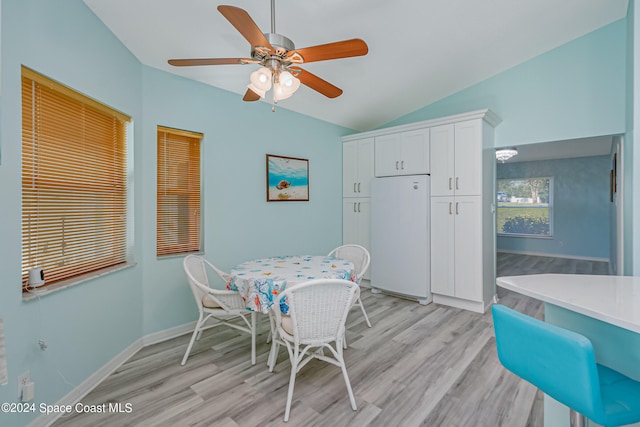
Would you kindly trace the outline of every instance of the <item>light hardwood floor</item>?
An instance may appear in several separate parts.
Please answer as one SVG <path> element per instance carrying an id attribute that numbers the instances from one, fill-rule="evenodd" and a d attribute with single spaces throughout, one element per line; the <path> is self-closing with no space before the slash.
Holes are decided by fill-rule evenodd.
<path id="1" fill-rule="evenodd" d="M 349 345 L 345 357 L 358 408 L 354 413 L 351 409 L 339 368 L 314 360 L 298 374 L 290 421 L 282 422 L 290 370 L 286 349 L 281 348 L 274 374 L 266 369 L 268 321 L 265 317 L 259 327 L 257 365 L 250 366 L 250 345 L 246 335 L 224 328 L 206 331 L 195 347 L 185 367 L 179 365 L 189 339 L 187 335 L 144 348 L 81 400 L 83 404 L 130 403 L 133 410 L 128 414 L 94 414 L 74 415 L 59 419 L 55 426 L 305 426 L 482 426 L 542 426 L 542 395 L 532 386 L 503 369 L 497 358 L 490 313 L 478 314 L 434 304 L 423 306 L 411 301 L 380 294 L 375 295 L 364 289 L 361 297 L 374 327 L 368 329 L 358 309 L 351 311 L 347 324 L 347 338 Z M 505 254 L 498 254 L 498 276 L 552 272 L 604 274 L 607 264 Z M 542 317 L 542 305 L 537 301 L 503 290 L 498 290 L 501 303 L 536 317 Z"/>

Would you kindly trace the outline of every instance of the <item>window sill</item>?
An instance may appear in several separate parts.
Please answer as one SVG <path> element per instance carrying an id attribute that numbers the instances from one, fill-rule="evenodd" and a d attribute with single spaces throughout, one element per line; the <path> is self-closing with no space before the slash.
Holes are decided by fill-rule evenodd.
<path id="1" fill-rule="evenodd" d="M 183 258 L 189 255 L 196 255 L 203 256 L 205 255 L 205 251 L 193 251 L 191 252 L 186 252 L 171 254 L 160 255 L 156 255 L 156 259 L 159 260 L 172 259 L 179 258 Z"/>
<path id="2" fill-rule="evenodd" d="M 48 295 L 93 279 L 125 269 L 133 267 L 138 263 L 133 262 L 129 262 L 120 265 L 108 268 L 76 277 L 47 286 L 41 289 L 33 289 L 22 294 L 22 301 L 25 302 L 30 301 L 43 296 Z"/>
<path id="3" fill-rule="evenodd" d="M 511 234 L 503 233 L 497 233 L 497 237 L 512 237 L 523 238 L 544 239 L 551 240 L 553 239 L 553 235 L 543 235 L 525 234 L 521 234 L 509 233 Z"/>

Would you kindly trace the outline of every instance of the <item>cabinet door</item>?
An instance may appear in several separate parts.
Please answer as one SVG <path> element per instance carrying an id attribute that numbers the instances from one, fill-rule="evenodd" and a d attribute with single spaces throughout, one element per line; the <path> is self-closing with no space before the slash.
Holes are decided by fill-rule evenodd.
<path id="1" fill-rule="evenodd" d="M 371 181 L 374 176 L 374 138 L 369 138 L 358 141 L 358 158 L 357 169 L 358 173 L 356 189 L 358 197 L 370 197 L 370 189 Z"/>
<path id="2" fill-rule="evenodd" d="M 454 194 L 454 126 L 451 124 L 431 128 L 430 131 L 431 193 L 432 196 L 448 196 Z"/>
<path id="3" fill-rule="evenodd" d="M 454 186 L 456 195 L 481 195 L 482 185 L 482 123 L 480 119 L 455 124 L 455 175 Z"/>
<path id="4" fill-rule="evenodd" d="M 414 131 L 404 132 L 400 134 L 401 145 L 400 152 L 400 165 L 399 175 L 412 175 L 429 173 L 430 168 L 429 155 L 430 157 L 429 146 L 429 129 L 419 129 Z"/>
<path id="5" fill-rule="evenodd" d="M 358 244 L 370 251 L 370 198 L 352 198 L 350 199 L 343 199 L 343 244 Z M 364 278 L 370 280 L 369 270 L 365 273 Z"/>
<path id="6" fill-rule="evenodd" d="M 482 301 L 483 297 L 482 250 L 482 196 L 464 196 L 455 198 L 454 210 L 455 214 L 455 296 L 467 300 Z"/>
<path id="7" fill-rule="evenodd" d="M 358 175 L 358 165 L 359 161 L 358 156 L 358 141 L 351 141 L 343 143 L 343 197 L 357 197 Z"/>
<path id="8" fill-rule="evenodd" d="M 392 134 L 375 137 L 375 157 L 374 155 L 375 173 L 375 177 L 394 176 L 399 174 L 400 166 L 400 134 Z"/>
<path id="9" fill-rule="evenodd" d="M 358 240 L 358 233 L 357 198 L 345 198 L 343 201 L 343 244 L 356 243 Z"/>
<path id="10" fill-rule="evenodd" d="M 363 198 L 358 200 L 356 209 L 358 218 L 357 220 L 358 234 L 358 244 L 364 247 L 370 251 L 370 198 Z"/>
<path id="11" fill-rule="evenodd" d="M 370 236 L 371 232 L 370 227 L 370 198 L 363 198 L 358 200 L 357 210 L 358 220 L 358 244 L 366 248 L 369 252 L 371 251 Z M 370 275 L 371 267 L 368 268 L 363 277 L 365 279 L 370 280 Z"/>
<path id="12" fill-rule="evenodd" d="M 431 197 L 430 201 L 431 221 L 431 289 L 433 293 L 450 296 L 454 296 L 455 292 L 454 271 L 455 273 L 455 259 L 454 234 L 455 228 L 454 197 Z"/>

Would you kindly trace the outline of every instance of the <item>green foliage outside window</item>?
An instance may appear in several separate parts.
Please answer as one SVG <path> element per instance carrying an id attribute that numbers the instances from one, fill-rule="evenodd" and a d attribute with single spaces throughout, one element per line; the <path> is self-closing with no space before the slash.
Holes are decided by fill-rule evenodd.
<path id="1" fill-rule="evenodd" d="M 525 216 L 518 216 L 516 217 L 508 217 L 504 223 L 501 231 L 504 233 L 519 234 L 550 235 L 550 230 L 548 218 Z"/>

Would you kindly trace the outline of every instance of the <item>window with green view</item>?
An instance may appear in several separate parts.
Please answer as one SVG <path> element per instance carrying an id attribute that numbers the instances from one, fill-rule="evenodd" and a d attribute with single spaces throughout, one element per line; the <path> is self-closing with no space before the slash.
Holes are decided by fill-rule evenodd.
<path id="1" fill-rule="evenodd" d="M 553 199 L 552 188 L 552 177 L 536 177 L 534 178 L 502 179 L 497 181 L 496 205 L 497 209 L 497 231 L 499 235 L 535 237 L 551 237 L 553 230 L 553 218 L 552 211 Z"/>

